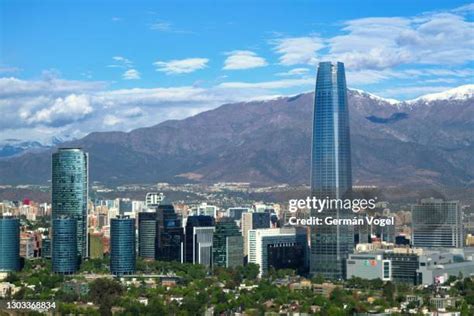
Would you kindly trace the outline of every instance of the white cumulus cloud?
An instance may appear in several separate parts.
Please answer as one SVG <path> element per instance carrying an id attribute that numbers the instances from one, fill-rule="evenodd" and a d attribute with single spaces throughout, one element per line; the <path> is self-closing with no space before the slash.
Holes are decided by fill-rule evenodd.
<path id="1" fill-rule="evenodd" d="M 157 61 L 152 64 L 156 67 L 156 71 L 163 72 L 167 74 L 177 74 L 190 73 L 195 71 L 206 67 L 210 59 L 204 58 L 188 58 L 186 59 L 178 59 L 167 61 Z"/>
<path id="2" fill-rule="evenodd" d="M 114 126 L 122 122 L 122 119 L 121 119 L 114 115 L 108 114 L 104 116 L 103 123 L 104 124 L 107 126 Z"/>
<path id="3" fill-rule="evenodd" d="M 228 56 L 225 61 L 223 69 L 228 70 L 248 69 L 262 67 L 267 66 L 267 62 L 264 58 L 259 56 L 254 52 L 246 50 L 238 50 L 227 53 Z"/>
<path id="4" fill-rule="evenodd" d="M 295 37 L 283 38 L 272 41 L 274 45 L 274 51 L 280 55 L 279 60 L 280 64 L 284 65 L 309 64 L 314 65 L 318 59 L 317 52 L 325 47 L 324 41 L 322 38 L 315 36 L 309 36 L 305 37 Z"/>
<path id="5" fill-rule="evenodd" d="M 28 110 L 24 110 L 20 111 L 20 117 L 29 124 L 60 125 L 64 125 L 83 118 L 93 111 L 89 97 L 85 95 L 71 94 L 64 98 L 56 98 L 52 104 L 37 111 L 31 112 Z"/>
<path id="6" fill-rule="evenodd" d="M 137 80 L 141 78 L 140 72 L 139 72 L 135 69 L 129 69 L 123 73 L 122 78 L 126 80 Z"/>
<path id="7" fill-rule="evenodd" d="M 329 38 L 329 58 L 342 61 L 346 64 L 346 68 L 350 68 L 354 70 L 363 69 L 385 69 L 407 64 L 457 65 L 474 60 L 474 37 L 472 33 L 474 23 L 467 21 L 464 16 L 450 13 L 443 13 L 435 12 L 412 17 L 377 17 L 365 18 L 347 21 L 343 30 L 346 34 Z"/>

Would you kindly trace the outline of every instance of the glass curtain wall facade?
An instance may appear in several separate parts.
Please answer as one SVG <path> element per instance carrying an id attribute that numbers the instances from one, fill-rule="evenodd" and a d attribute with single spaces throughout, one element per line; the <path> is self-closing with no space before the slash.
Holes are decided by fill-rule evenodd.
<path id="1" fill-rule="evenodd" d="M 412 236 L 413 246 L 418 247 L 435 247 L 443 248 L 445 247 L 462 248 L 464 243 L 463 240 L 464 235 L 463 230 L 462 212 L 458 201 L 445 201 L 441 199 L 423 199 L 417 204 L 412 207 Z"/>
<path id="2" fill-rule="evenodd" d="M 135 220 L 126 216 L 119 216 L 116 218 L 111 219 L 110 238 L 110 269 L 112 274 L 117 275 L 133 274 L 136 269 L 135 232 Z"/>
<path id="3" fill-rule="evenodd" d="M 156 228 L 156 212 L 139 212 L 138 215 L 138 255 L 143 258 L 148 259 L 155 259 L 155 250 Z"/>
<path id="4" fill-rule="evenodd" d="M 64 216 L 75 219 L 77 223 L 77 252 L 81 259 L 86 258 L 88 248 L 87 244 L 88 240 L 87 235 L 87 213 L 88 191 L 88 154 L 77 148 L 60 148 L 52 157 L 52 219 Z"/>
<path id="5" fill-rule="evenodd" d="M 52 268 L 53 272 L 63 274 L 73 274 L 78 270 L 79 262 L 77 243 L 77 220 L 74 218 L 70 218 L 64 216 L 53 219 L 52 224 L 53 237 L 52 242 Z"/>
<path id="6" fill-rule="evenodd" d="M 311 194 L 321 199 L 343 199 L 351 197 L 352 181 L 349 118 L 344 63 L 320 62 L 318 69 L 315 93 L 312 138 L 311 176 Z M 334 279 L 340 279 L 344 277 L 345 263 L 348 254 L 352 252 L 354 244 L 354 238 L 352 227 L 348 225 L 332 226 L 319 225 L 312 228 L 311 241 L 310 273 L 315 274 L 320 274 L 327 278 Z M 346 218 L 353 215 L 350 210 L 332 209 L 327 209 L 318 214 L 314 209 L 312 216 L 330 216 L 334 218 Z"/>
<path id="7" fill-rule="evenodd" d="M 8 216 L 0 217 L 0 271 L 4 272 L 9 271 L 18 271 L 20 268 L 20 228 L 19 219 L 12 217 Z"/>
<path id="8" fill-rule="evenodd" d="M 184 258 L 184 262 L 193 263 L 195 262 L 195 255 L 196 251 L 195 246 L 196 246 L 195 233 L 195 228 L 202 227 L 214 227 L 214 218 L 210 216 L 199 215 L 197 216 L 189 216 L 187 219 L 185 231 L 185 241 Z"/>
<path id="9" fill-rule="evenodd" d="M 44 238 L 41 243 L 41 257 L 51 259 L 51 239 L 49 238 Z"/>
<path id="10" fill-rule="evenodd" d="M 216 223 L 213 239 L 213 266 L 226 267 L 234 267 L 243 265 L 243 238 L 235 222 L 232 218 L 223 218 Z"/>
<path id="11" fill-rule="evenodd" d="M 207 267 L 212 267 L 212 256 L 213 236 L 215 227 L 194 227 L 193 238 L 194 249 L 193 260 L 193 264 L 201 264 Z"/>
<path id="12" fill-rule="evenodd" d="M 183 243 L 184 241 L 183 230 L 180 217 L 176 213 L 174 207 L 170 201 L 164 198 L 161 202 L 157 209 L 156 232 L 156 240 L 155 244 L 156 248 L 156 253 L 155 255 L 157 260 L 168 261 L 176 261 L 181 262 L 183 255 Z"/>

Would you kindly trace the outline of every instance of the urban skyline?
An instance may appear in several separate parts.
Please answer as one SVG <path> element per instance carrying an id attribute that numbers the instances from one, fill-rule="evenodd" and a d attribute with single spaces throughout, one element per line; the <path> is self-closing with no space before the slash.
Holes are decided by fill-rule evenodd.
<path id="1" fill-rule="evenodd" d="M 233 208 L 234 220 L 238 221 L 243 239 L 242 248 L 238 247 L 239 242 L 234 238 L 237 248 L 227 242 L 227 237 L 236 236 L 227 228 L 219 228 L 216 235 L 217 207 L 204 203 L 199 206 L 182 222 L 170 201 L 160 193 L 147 193 L 145 202 L 148 209 L 137 214 L 138 221 L 128 215 L 134 208 L 133 203 L 119 199 L 119 212 L 110 218 L 110 268 L 112 273 L 118 275 L 134 274 L 137 251 L 139 256 L 150 260 L 179 261 L 213 267 L 215 257 L 225 255 L 218 265 L 229 266 L 228 259 L 231 253 L 235 263 L 235 249 L 242 249 L 242 262 L 229 265 L 237 266 L 246 262 L 260 265 L 260 275 L 267 273 L 270 264 L 277 268 L 296 268 L 299 272 L 309 268 L 310 275 L 320 275 L 328 279 L 340 280 L 346 278 L 346 259 L 354 250 L 355 233 L 352 227 L 345 225 L 311 227 L 310 249 L 302 244 L 297 245 L 285 239 L 283 249 L 280 245 L 272 252 L 267 252 L 267 246 L 259 246 L 264 253 L 262 258 L 255 248 L 260 228 L 271 235 L 280 232 L 271 230 L 288 225 L 266 206 L 253 212 L 241 207 L 240 218 L 235 218 L 235 211 L 240 208 Z M 322 62 L 319 67 L 316 83 L 313 115 L 312 162 L 309 172 L 311 180 L 311 192 L 312 196 L 339 199 L 352 198 L 352 184 L 350 132 L 344 67 L 344 63 Z M 51 252 L 54 272 L 65 274 L 75 273 L 92 251 L 88 245 L 90 236 L 88 215 L 89 169 L 88 154 L 78 148 L 59 148 L 52 156 L 52 188 L 51 221 L 52 235 Z M 417 222 L 417 214 L 415 205 L 412 242 L 415 247 L 423 228 L 426 239 L 430 232 L 439 230 L 442 225 L 452 225 L 449 231 L 456 230 L 461 233 L 449 245 L 458 248 L 462 246 L 462 217 L 459 206 L 455 205 L 456 215 L 438 218 L 437 227 L 425 228 Z M 349 216 L 338 209 L 329 209 L 327 216 L 334 216 L 338 219 Z M 283 259 L 287 255 L 305 259 L 296 265 L 294 261 Z M 362 242 L 361 233 L 371 235 L 368 231 L 363 232 L 358 230 L 358 241 Z M 380 233 L 381 238 L 390 241 L 395 239 Z M 136 248 L 135 231 L 137 227 L 139 243 Z M 431 247 L 447 246 L 435 241 Z M 288 254 L 298 248 L 299 254 Z M 222 233 L 225 242 L 218 241 Z M 218 221 L 217 228 L 226 223 Z M 438 205 L 449 202 L 437 201 Z M 277 245 L 282 243 L 277 236 Z M 135 250 L 130 254 L 130 248 Z"/>
<path id="2" fill-rule="evenodd" d="M 237 245 L 228 244 L 227 238 L 236 235 L 219 220 L 217 224 L 219 233 L 215 233 L 218 210 L 215 206 L 204 203 L 199 206 L 182 223 L 172 204 L 163 194 L 147 193 L 146 198 L 147 211 L 138 213 L 138 223 L 128 215 L 134 208 L 131 202 L 119 200 L 119 212 L 110 218 L 110 272 L 117 275 L 134 274 L 137 248 L 139 256 L 150 260 L 179 261 L 213 267 L 214 257 L 224 266 L 238 266 L 246 262 L 260 265 L 260 276 L 268 272 L 269 266 L 277 268 L 296 268 L 299 272 L 309 268 L 310 275 L 320 275 L 328 279 L 340 280 L 346 277 L 346 259 L 354 250 L 355 231 L 350 227 L 345 225 L 311 227 L 310 250 L 305 245 L 307 237 L 302 237 L 297 245 L 288 239 L 279 239 L 280 232 L 276 228 L 288 225 L 281 221 L 271 208 L 264 207 L 253 212 L 241 207 L 240 218 L 233 218 L 239 222 L 243 239 L 241 248 L 237 239 L 232 239 Z M 344 63 L 322 62 L 319 66 L 314 103 L 313 131 L 310 174 L 311 182 L 311 194 L 317 197 L 340 199 L 352 198 L 352 184 L 350 132 L 344 67 Z M 60 148 L 52 156 L 52 201 L 51 210 L 52 244 L 51 248 L 53 271 L 64 274 L 76 273 L 81 263 L 93 252 L 87 244 L 90 237 L 88 216 L 89 168 L 88 154 L 77 148 Z M 461 232 L 450 244 L 454 247 L 462 246 L 462 222 L 458 206 L 455 206 L 456 213 L 454 222 L 448 223 Z M 261 230 L 272 236 L 276 233 L 276 244 L 260 245 L 264 241 L 257 238 Z M 413 222 L 413 246 L 417 240 L 423 225 Z M 338 209 L 330 209 L 327 215 L 343 218 L 349 216 Z M 240 264 L 235 262 L 236 249 L 242 250 L 242 260 Z M 284 256 L 299 257 L 302 261 L 287 261 Z M 435 231 L 445 224 L 443 218 L 439 218 Z M 371 235 L 368 231 L 363 232 L 358 230 L 358 241 L 362 242 L 361 233 Z M 136 247 L 135 231 L 138 226 L 138 247 Z M 394 239 L 381 233 L 381 238 Z M 418 220 L 415 206 L 414 221 Z M 235 263 L 229 264 L 231 254 Z M 277 246 L 273 251 L 266 249 Z M 440 243 L 432 246 L 446 246 Z M 430 228 L 423 233 L 429 234 Z"/>
<path id="3" fill-rule="evenodd" d="M 221 316 L 286 315 L 356 316 L 381 315 L 474 316 L 474 202 L 473 193 L 474 59 L 474 4 L 464 1 L 388 1 L 382 5 L 368 1 L 254 3 L 166 2 L 107 3 L 6 0 L 0 4 L 0 107 L 5 114 L 0 117 L 0 314 L 120 315 Z"/>

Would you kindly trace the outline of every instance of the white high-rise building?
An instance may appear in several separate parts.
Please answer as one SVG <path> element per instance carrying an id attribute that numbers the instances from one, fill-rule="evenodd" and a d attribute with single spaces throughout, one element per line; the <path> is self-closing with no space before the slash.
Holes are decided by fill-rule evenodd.
<path id="1" fill-rule="evenodd" d="M 270 213 L 256 213 L 250 212 L 252 213 L 242 213 L 241 221 L 242 233 L 244 241 L 244 256 L 248 256 L 248 232 L 252 229 L 270 228 Z"/>
<path id="2" fill-rule="evenodd" d="M 160 203 L 164 198 L 164 197 L 163 193 L 153 192 L 148 192 L 146 195 L 146 201 L 145 203 L 147 207 L 155 207 L 159 205 Z"/>

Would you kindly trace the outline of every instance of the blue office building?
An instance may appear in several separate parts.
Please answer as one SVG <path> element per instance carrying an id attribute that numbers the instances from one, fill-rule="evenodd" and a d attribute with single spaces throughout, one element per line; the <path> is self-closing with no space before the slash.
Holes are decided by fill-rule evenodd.
<path id="1" fill-rule="evenodd" d="M 0 272 L 12 271 L 16 271 L 20 270 L 20 257 L 19 253 L 20 243 L 20 225 L 18 219 L 10 216 L 4 216 L 0 218 Z"/>
<path id="2" fill-rule="evenodd" d="M 349 118 L 344 63 L 320 62 L 318 69 L 315 93 L 312 138 L 311 176 L 311 193 L 318 198 L 340 199 L 351 198 L 352 180 Z M 348 254 L 352 252 L 354 245 L 354 236 L 351 225 L 330 226 L 321 225 L 313 227 L 311 235 L 310 273 L 315 274 L 320 274 L 327 278 L 334 279 L 340 279 L 344 277 L 345 263 Z M 337 218 L 346 218 L 353 215 L 350 210 L 345 210 L 336 208 L 323 210 L 322 213 L 317 214 L 313 210 L 313 215 Z"/>
<path id="3" fill-rule="evenodd" d="M 127 216 L 122 216 L 120 215 L 115 218 L 111 219 L 110 223 L 110 270 L 112 274 L 120 276 L 121 275 L 134 274 L 136 267 L 135 224 L 135 220 Z"/>
<path id="4" fill-rule="evenodd" d="M 87 255 L 87 213 L 88 191 L 88 154 L 77 148 L 60 148 L 57 152 L 52 155 L 52 219 L 64 216 L 75 219 L 77 224 L 77 250 L 79 255 L 83 260 Z"/>
<path id="5" fill-rule="evenodd" d="M 52 219 L 52 268 L 53 272 L 63 274 L 73 274 L 78 270 L 80 258 L 77 246 L 77 219 L 63 216 Z"/>

